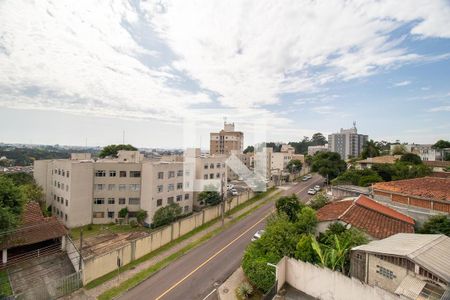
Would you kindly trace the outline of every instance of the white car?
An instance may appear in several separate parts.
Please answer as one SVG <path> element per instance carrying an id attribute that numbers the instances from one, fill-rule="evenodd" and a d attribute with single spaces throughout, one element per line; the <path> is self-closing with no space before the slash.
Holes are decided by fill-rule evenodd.
<path id="1" fill-rule="evenodd" d="M 234 185 L 232 184 L 227 184 L 227 189 L 229 190 L 234 189 Z"/>
<path id="2" fill-rule="evenodd" d="M 311 176 L 310 174 L 305 176 L 309 179 L 313 178 L 312 177 L 312 175 Z"/>
<path id="3" fill-rule="evenodd" d="M 314 190 L 319 191 L 321 190 L 321 187 L 319 185 L 315 185 L 314 188 Z"/>
<path id="4" fill-rule="evenodd" d="M 264 230 L 258 230 L 254 235 L 251 240 L 251 241 L 255 241 L 261 238 L 262 234 L 266 231 Z"/>
<path id="5" fill-rule="evenodd" d="M 310 195 L 315 195 L 316 194 L 316 190 L 314 188 L 310 188 L 307 193 Z"/>
<path id="6" fill-rule="evenodd" d="M 231 189 L 231 194 L 234 196 L 236 196 L 240 194 L 236 191 L 238 190 L 233 189 L 232 191 Z"/>

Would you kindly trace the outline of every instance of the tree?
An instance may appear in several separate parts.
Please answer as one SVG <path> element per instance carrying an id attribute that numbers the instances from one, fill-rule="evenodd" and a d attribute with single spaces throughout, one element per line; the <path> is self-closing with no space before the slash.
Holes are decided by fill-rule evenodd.
<path id="1" fill-rule="evenodd" d="M 380 155 L 380 148 L 377 143 L 372 140 L 368 140 L 363 146 L 363 150 L 361 154 L 361 156 L 363 159 L 375 157 Z"/>
<path id="2" fill-rule="evenodd" d="M 254 146 L 247 146 L 245 150 L 243 152 L 244 154 L 249 153 L 254 153 Z"/>
<path id="3" fill-rule="evenodd" d="M 143 225 L 145 220 L 146 219 L 148 215 L 147 211 L 140 209 L 137 213 L 136 215 L 137 221 L 139 224 Z"/>
<path id="4" fill-rule="evenodd" d="M 119 144 L 117 145 L 113 144 L 104 147 L 99 154 L 99 157 L 103 158 L 109 156 L 113 157 L 117 157 L 119 149 L 120 150 L 135 151 L 139 150 L 133 146 L 129 144 Z"/>
<path id="5" fill-rule="evenodd" d="M 335 178 L 340 174 L 345 171 L 347 167 L 345 161 L 343 161 L 338 153 L 332 152 L 320 152 L 313 156 L 312 167 L 312 172 L 317 172 L 321 175 L 328 178 L 329 181 Z"/>
<path id="6" fill-rule="evenodd" d="M 369 186 L 373 183 L 379 182 L 383 181 L 381 177 L 374 171 L 370 169 L 357 170 L 353 169 L 348 169 L 332 181 L 332 185 L 338 185 L 349 184 L 353 185 L 364 186 L 364 187 Z"/>
<path id="7" fill-rule="evenodd" d="M 425 222 L 420 230 L 421 233 L 430 234 L 444 234 L 450 237 L 450 219 L 448 216 L 442 215 L 438 215 L 430 217 L 427 222 Z"/>
<path id="8" fill-rule="evenodd" d="M 317 262 L 317 258 L 316 253 L 313 248 L 312 245 L 312 235 L 304 234 L 302 234 L 297 244 L 295 253 L 294 257 L 299 260 L 306 262 L 315 263 Z"/>
<path id="9" fill-rule="evenodd" d="M 312 138 L 311 139 L 311 143 L 310 141 L 311 146 L 322 145 L 328 144 L 326 139 L 321 132 L 317 133 L 313 134 Z"/>
<path id="10" fill-rule="evenodd" d="M 278 214 L 282 214 L 282 213 L 286 214 L 290 221 L 294 222 L 297 218 L 297 213 L 301 210 L 302 206 L 300 204 L 296 195 L 292 194 L 291 196 L 287 196 L 281 197 L 276 201 L 276 207 Z"/>
<path id="11" fill-rule="evenodd" d="M 287 165 L 286 168 L 291 173 L 299 173 L 302 168 L 302 162 L 300 160 L 294 159 L 292 160 L 290 160 Z"/>
<path id="12" fill-rule="evenodd" d="M 19 224 L 21 215 L 25 201 L 23 194 L 20 189 L 20 188 L 15 185 L 11 179 L 0 176 L 0 232 L 4 232 L 9 230 L 15 227 Z"/>
<path id="13" fill-rule="evenodd" d="M 406 149 L 404 145 L 400 144 L 395 145 L 392 149 L 392 154 L 395 155 L 402 155 L 406 153 Z"/>
<path id="14" fill-rule="evenodd" d="M 327 204 L 329 200 L 328 200 L 327 196 L 323 193 L 317 193 L 310 201 L 309 206 L 315 210 L 317 210 L 321 208 Z"/>
<path id="15" fill-rule="evenodd" d="M 281 258 L 281 257 L 286 256 L 293 257 L 294 255 L 299 236 L 297 232 L 296 225 L 289 220 L 285 214 L 279 215 L 273 215 L 268 218 L 266 227 L 265 232 L 260 239 L 260 243 L 265 252 L 271 253 Z"/>
<path id="16" fill-rule="evenodd" d="M 22 172 L 19 172 L 15 173 L 7 173 L 0 176 L 11 179 L 14 184 L 18 186 L 28 184 L 35 184 L 35 181 L 32 175 L 28 173 Z"/>
<path id="17" fill-rule="evenodd" d="M 242 267 L 244 272 L 246 276 L 253 285 L 258 289 L 264 293 L 268 291 L 272 287 L 275 282 L 275 275 L 272 267 L 268 266 L 267 263 L 271 263 L 275 264 L 282 258 L 270 253 L 264 253 L 259 239 L 257 241 L 249 244 L 244 253 L 242 263 Z"/>
<path id="18" fill-rule="evenodd" d="M 126 218 L 129 212 L 128 208 L 126 207 L 124 208 L 122 208 L 118 213 L 119 218 Z"/>
<path id="19" fill-rule="evenodd" d="M 381 177 L 383 181 L 391 181 L 394 171 L 394 166 L 390 164 L 373 164 L 371 168 L 374 171 Z"/>
<path id="20" fill-rule="evenodd" d="M 178 203 L 173 203 L 169 205 L 158 209 L 155 213 L 153 217 L 153 228 L 169 224 L 177 219 L 181 214 L 182 210 Z"/>
<path id="21" fill-rule="evenodd" d="M 315 230 L 317 223 L 317 219 L 315 210 L 310 207 L 303 207 L 299 213 L 297 215 L 297 219 L 295 222 L 295 226 L 298 234 L 313 234 Z"/>
<path id="22" fill-rule="evenodd" d="M 443 157 L 444 161 L 450 161 L 450 152 L 448 152 L 444 154 L 444 159 Z"/>
<path id="23" fill-rule="evenodd" d="M 19 187 L 26 201 L 31 201 L 42 202 L 44 196 L 43 191 L 41 187 L 35 184 L 26 184 Z"/>
<path id="24" fill-rule="evenodd" d="M 418 165 L 422 164 L 422 162 L 421 158 L 417 154 L 411 153 L 405 153 L 407 154 L 403 154 L 400 159 L 400 162 L 404 162 L 410 164 Z"/>
<path id="25" fill-rule="evenodd" d="M 436 142 L 432 147 L 432 148 L 437 149 L 441 149 L 450 148 L 450 141 L 442 140 L 440 140 Z"/>
<path id="26" fill-rule="evenodd" d="M 203 191 L 199 193 L 198 197 L 198 201 L 203 202 L 208 205 L 215 205 L 221 202 L 221 198 L 220 194 L 216 191 Z"/>

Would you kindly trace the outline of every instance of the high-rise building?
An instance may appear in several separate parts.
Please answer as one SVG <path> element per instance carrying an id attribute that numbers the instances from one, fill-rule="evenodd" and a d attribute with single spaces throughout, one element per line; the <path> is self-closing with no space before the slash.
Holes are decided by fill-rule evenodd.
<path id="1" fill-rule="evenodd" d="M 328 136 L 328 148 L 330 152 L 335 152 L 339 153 L 342 159 L 348 159 L 354 157 L 358 157 L 362 151 L 364 145 L 368 140 L 368 135 L 359 134 L 357 133 L 356 122 L 353 123 L 353 128 L 347 129 L 341 129 L 339 133 L 334 133 Z"/>
<path id="2" fill-rule="evenodd" d="M 224 122 L 224 129 L 217 133 L 210 133 L 210 155 L 217 154 L 231 154 L 231 151 L 235 150 L 239 153 L 243 153 L 243 148 L 244 136 L 243 132 L 235 131 L 234 123 L 228 123 Z"/>

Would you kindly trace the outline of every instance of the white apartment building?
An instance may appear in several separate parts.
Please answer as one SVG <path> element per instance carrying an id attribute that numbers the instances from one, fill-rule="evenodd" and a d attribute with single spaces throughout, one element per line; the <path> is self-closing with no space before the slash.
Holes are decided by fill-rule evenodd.
<path id="1" fill-rule="evenodd" d="M 318 152 L 325 152 L 329 151 L 328 144 L 324 144 L 326 145 L 309 146 L 308 147 L 307 154 L 311 156 L 313 156 Z"/>
<path id="2" fill-rule="evenodd" d="M 404 144 L 406 145 L 401 145 L 404 147 L 405 151 L 416 154 L 423 160 L 421 161 L 434 161 L 441 160 L 441 152 L 444 152 L 440 150 L 433 149 L 431 144 Z M 391 145 L 391 152 L 392 152 L 397 145 Z"/>
<path id="3" fill-rule="evenodd" d="M 286 170 L 287 164 L 292 160 L 300 160 L 303 164 L 304 162 L 304 155 L 300 154 L 295 154 L 295 148 L 289 145 L 285 144 L 281 146 L 280 152 L 276 152 L 270 151 L 271 155 L 270 163 L 271 169 L 277 171 L 275 170 L 281 171 Z"/>
<path id="4" fill-rule="evenodd" d="M 224 123 L 224 128 L 219 132 L 214 133 L 210 133 L 210 155 L 219 154 L 225 154 L 230 155 L 231 151 L 235 150 L 241 153 L 243 152 L 244 136 L 243 132 L 235 131 L 235 127 L 234 123 Z"/>
<path id="5" fill-rule="evenodd" d="M 354 127 L 349 129 L 341 129 L 339 133 L 334 133 L 328 136 L 328 148 L 330 152 L 336 152 L 340 154 L 341 158 L 345 160 L 354 157 L 358 157 L 362 151 L 364 145 L 368 140 L 368 135 L 358 134 L 357 132 L 356 123 L 354 123 Z"/>

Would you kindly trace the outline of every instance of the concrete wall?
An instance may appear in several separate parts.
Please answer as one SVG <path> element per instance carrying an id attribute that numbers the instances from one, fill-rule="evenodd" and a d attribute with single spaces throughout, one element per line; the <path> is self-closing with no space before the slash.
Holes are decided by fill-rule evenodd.
<path id="1" fill-rule="evenodd" d="M 383 260 L 373 255 L 369 255 L 368 264 L 367 281 L 369 285 L 381 287 L 382 288 L 393 293 L 407 275 L 408 271 L 406 268 L 395 265 L 389 262 Z M 382 267 L 393 272 L 394 278 L 390 279 L 378 273 L 380 267 Z"/>
<path id="2" fill-rule="evenodd" d="M 120 248 L 114 249 L 101 255 L 84 258 L 83 271 L 83 283 L 85 284 L 93 280 L 117 269 L 117 258 L 120 257 L 122 265 L 128 264 L 132 261 L 152 252 L 161 247 L 180 237 L 210 221 L 219 217 L 221 213 L 220 205 L 208 207 L 201 211 L 179 220 L 169 225 L 157 230 L 142 238 L 131 241 Z M 231 199 L 230 203 L 226 203 L 225 212 L 247 201 L 255 195 L 251 192 L 247 197 L 247 193 Z"/>
<path id="3" fill-rule="evenodd" d="M 350 278 L 338 272 L 325 268 L 321 268 L 317 266 L 290 258 L 284 257 L 278 264 L 278 287 L 281 287 L 285 282 L 298 290 L 317 298 L 324 300 L 349 300 L 353 299 L 376 300 L 383 299 L 388 300 L 401 298 L 377 287 L 373 287 L 365 284 L 355 279 Z M 284 268 L 285 270 L 284 279 L 281 273 Z"/>

